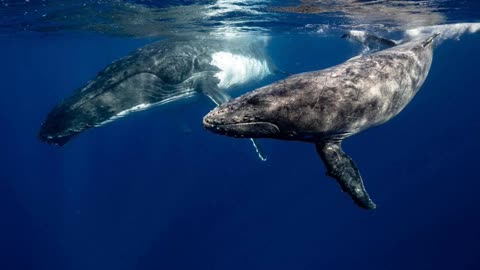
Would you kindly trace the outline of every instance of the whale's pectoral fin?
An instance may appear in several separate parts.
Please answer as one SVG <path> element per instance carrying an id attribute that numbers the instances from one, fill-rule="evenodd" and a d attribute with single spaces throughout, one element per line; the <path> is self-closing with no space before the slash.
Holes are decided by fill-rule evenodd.
<path id="1" fill-rule="evenodd" d="M 231 98 L 228 94 L 221 90 L 217 87 L 217 82 L 207 80 L 202 82 L 201 87 L 201 92 L 203 93 L 213 101 L 217 106 L 222 104 L 228 102 Z M 265 161 L 267 160 L 267 156 L 263 153 L 263 151 L 259 146 L 255 139 L 250 139 L 255 150 L 260 160 Z"/>
<path id="2" fill-rule="evenodd" d="M 327 175 L 337 180 L 343 191 L 348 193 L 352 198 L 356 204 L 365 209 L 374 209 L 377 207 L 370 198 L 365 189 L 360 173 L 352 159 L 342 150 L 340 142 L 324 142 L 316 144 L 316 149 L 325 165 L 327 170 Z"/>
<path id="3" fill-rule="evenodd" d="M 267 159 L 267 158 L 266 154 L 265 154 L 260 146 L 255 139 L 251 138 L 250 139 L 250 140 L 258 156 L 261 161 L 266 161 Z"/>
<path id="4" fill-rule="evenodd" d="M 361 32 L 357 33 L 355 32 L 352 32 L 342 35 L 342 38 L 357 42 L 371 49 L 383 49 L 393 47 L 397 45 L 397 42 L 396 42 L 392 40 L 374 35 L 369 33 Z"/>
<path id="5" fill-rule="evenodd" d="M 196 82 L 195 88 L 197 92 L 203 93 L 205 95 L 217 105 L 217 106 L 227 102 L 232 98 L 223 91 L 219 89 L 218 84 L 220 80 L 214 77 L 214 73 L 206 72 L 202 78 Z"/>
<path id="6" fill-rule="evenodd" d="M 204 94 L 209 98 L 218 106 L 229 101 L 231 98 L 229 95 L 219 89 L 215 86 L 210 88 L 206 91 L 203 91 Z"/>

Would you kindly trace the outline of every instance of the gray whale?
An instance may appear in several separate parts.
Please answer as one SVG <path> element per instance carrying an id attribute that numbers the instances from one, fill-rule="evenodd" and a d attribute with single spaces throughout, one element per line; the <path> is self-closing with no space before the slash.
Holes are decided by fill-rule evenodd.
<path id="1" fill-rule="evenodd" d="M 371 127 L 383 124 L 398 114 L 412 99 L 425 81 L 431 65 L 433 51 L 432 42 L 438 34 L 427 37 L 423 37 L 398 45 L 394 41 L 390 43 L 393 47 L 372 54 L 359 56 L 336 66 L 322 70 L 294 75 L 241 96 L 216 108 L 205 116 L 203 120 L 204 127 L 212 132 L 233 137 L 262 138 L 302 141 L 316 144 L 316 149 L 326 167 L 328 175 L 336 179 L 344 191 L 348 193 L 359 206 L 370 210 L 376 207 L 366 191 L 360 174 L 353 160 L 342 150 L 341 143 L 344 139 Z"/>
<path id="2" fill-rule="evenodd" d="M 164 40 L 146 46 L 119 60 L 115 61 L 98 74 L 95 79 L 58 104 L 48 115 L 39 132 L 39 138 L 45 142 L 58 145 L 63 145 L 79 134 L 89 129 L 100 126 L 135 112 L 190 97 L 199 93 L 207 96 L 218 105 L 229 100 L 228 89 L 254 80 L 258 80 L 272 73 L 273 65 L 264 52 L 265 44 L 265 38 L 243 38 L 220 39 L 212 38 L 182 39 L 177 38 Z M 252 141 L 260 157 L 264 158 L 254 141 Z"/>

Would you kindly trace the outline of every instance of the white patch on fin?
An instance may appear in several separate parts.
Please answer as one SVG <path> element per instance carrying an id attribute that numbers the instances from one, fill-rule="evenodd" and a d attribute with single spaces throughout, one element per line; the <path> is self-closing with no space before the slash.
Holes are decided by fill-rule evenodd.
<path id="1" fill-rule="evenodd" d="M 218 67 L 221 71 L 215 74 L 215 77 L 220 80 L 218 87 L 224 89 L 228 88 L 234 85 L 245 83 L 252 80 L 259 80 L 271 74 L 271 72 L 267 61 L 245 56 L 222 51 L 223 52 L 217 52 L 212 55 L 212 60 L 210 64 Z"/>
<path id="2" fill-rule="evenodd" d="M 130 114 L 130 113 L 142 111 L 152 107 L 160 106 L 161 105 L 182 99 L 188 98 L 194 96 L 196 92 L 192 90 L 193 91 L 187 91 L 184 93 L 180 95 L 170 97 L 163 100 L 159 102 L 151 104 L 146 103 L 142 103 L 126 110 L 120 112 L 106 120 L 96 125 L 95 126 L 95 127 L 99 127 L 116 120 L 120 118 L 122 118 Z"/>
<path id="3" fill-rule="evenodd" d="M 361 43 L 365 43 L 366 39 L 366 35 L 367 35 L 365 31 L 354 30 L 350 30 L 352 31 L 349 31 L 349 34 L 353 37 L 357 38 L 357 40 Z"/>

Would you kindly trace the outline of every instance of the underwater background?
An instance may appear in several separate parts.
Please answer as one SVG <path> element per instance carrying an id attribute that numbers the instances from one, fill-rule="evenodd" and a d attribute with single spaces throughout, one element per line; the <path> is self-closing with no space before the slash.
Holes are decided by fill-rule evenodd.
<path id="1" fill-rule="evenodd" d="M 214 107 L 204 96 L 137 113 L 97 129 L 92 129 L 61 148 L 42 143 L 37 137 L 40 125 L 54 105 L 93 78 L 108 64 L 147 44 L 176 35 L 184 37 L 224 33 L 268 37 L 268 55 L 279 69 L 290 74 L 327 68 L 359 54 L 366 48 L 339 38 L 347 30 L 360 29 L 398 39 L 407 29 L 443 24 L 474 23 L 480 22 L 480 4 L 476 1 L 316 1 L 2 1 L 0 6 L 0 192 L 0 269 L 229 269 L 480 269 L 479 243 L 480 239 L 480 178 L 478 174 L 480 161 L 480 89 L 479 85 L 480 39 L 479 27 L 453 34 L 435 48 L 432 67 L 425 83 L 411 103 L 396 117 L 382 126 L 370 129 L 345 140 L 344 147 L 360 168 L 367 189 L 378 208 L 372 212 L 356 207 L 334 180 L 325 176 L 325 169 L 311 144 L 270 140 L 258 140 L 268 157 L 266 163 L 259 160 L 248 141 L 213 135 L 202 128 L 202 117 Z M 232 95 L 237 96 L 285 77 L 280 73 L 232 90 Z"/>

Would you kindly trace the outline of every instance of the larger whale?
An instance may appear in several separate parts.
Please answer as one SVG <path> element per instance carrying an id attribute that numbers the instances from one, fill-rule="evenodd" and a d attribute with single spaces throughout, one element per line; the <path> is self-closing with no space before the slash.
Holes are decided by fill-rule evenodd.
<path id="1" fill-rule="evenodd" d="M 433 52 L 432 43 L 437 34 L 426 36 L 397 45 L 392 41 L 393 47 L 372 54 L 360 56 L 333 67 L 322 70 L 294 75 L 236 98 L 218 107 L 206 115 L 203 120 L 204 127 L 216 133 L 236 137 L 259 138 L 269 138 L 300 141 L 315 143 L 317 151 L 326 166 L 327 174 L 337 180 L 343 190 L 348 193 L 359 206 L 368 209 L 374 209 L 376 206 L 367 193 L 358 169 L 352 159 L 342 150 L 341 143 L 345 139 L 368 128 L 385 123 L 401 112 L 412 99 L 425 81 L 431 65 Z"/>
<path id="2" fill-rule="evenodd" d="M 242 37 L 223 39 L 209 37 L 205 38 L 187 39 L 176 38 L 160 41 L 146 46 L 119 60 L 115 61 L 98 74 L 96 78 L 58 104 L 48 115 L 39 132 L 40 139 L 48 143 L 59 145 L 63 145 L 79 134 L 89 129 L 103 125 L 134 112 L 143 110 L 200 94 L 206 95 L 218 105 L 228 101 L 230 97 L 227 91 L 232 88 L 252 81 L 259 80 L 273 73 L 274 67 L 269 58 L 265 53 L 266 37 Z M 252 140 L 260 158 L 265 159 L 255 142 Z"/>

